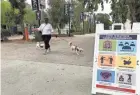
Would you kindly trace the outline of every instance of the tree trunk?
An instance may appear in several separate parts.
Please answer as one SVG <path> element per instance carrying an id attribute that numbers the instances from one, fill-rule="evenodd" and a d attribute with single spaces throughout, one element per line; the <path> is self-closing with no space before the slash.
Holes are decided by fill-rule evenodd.
<path id="1" fill-rule="evenodd" d="M 132 16 L 132 22 L 136 22 L 136 16 L 135 18 L 136 14 L 135 9 L 136 8 L 132 9 L 132 14 L 131 12 Z"/>
<path id="2" fill-rule="evenodd" d="M 25 40 L 25 34 L 24 30 L 25 32 L 24 27 L 24 23 L 22 21 L 21 26 L 23 36 L 23 40 Z"/>
<path id="3" fill-rule="evenodd" d="M 77 30 L 76 22 L 73 23 L 76 30 L 77 33 L 78 28 Z"/>
<path id="4" fill-rule="evenodd" d="M 31 36 L 32 33 L 31 28 L 32 30 L 32 25 L 28 26 L 30 27 L 29 29 L 29 33 Z"/>
<path id="5" fill-rule="evenodd" d="M 59 25 L 57 25 L 58 33 L 60 36 L 61 32 Z"/>
<path id="6" fill-rule="evenodd" d="M 136 14 L 135 5 L 136 4 L 133 3 L 129 4 L 129 6 L 131 15 L 130 13 L 131 21 L 131 23 L 136 22 L 136 16 L 135 18 Z"/>
<path id="7" fill-rule="evenodd" d="M 75 30 L 77 33 L 77 29 L 78 30 L 76 26 L 75 25 Z"/>

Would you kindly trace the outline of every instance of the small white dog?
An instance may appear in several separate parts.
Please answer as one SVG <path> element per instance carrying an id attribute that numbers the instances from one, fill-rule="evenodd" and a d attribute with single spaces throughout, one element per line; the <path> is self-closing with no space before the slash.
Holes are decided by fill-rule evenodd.
<path id="1" fill-rule="evenodd" d="M 44 49 L 42 48 L 44 48 L 44 44 L 39 42 L 36 43 L 36 48 Z"/>
<path id="2" fill-rule="evenodd" d="M 72 51 L 75 51 L 76 54 L 79 55 L 79 52 L 83 52 L 84 50 L 81 48 L 75 45 L 74 46 L 72 42 L 69 42 L 69 45 Z"/>

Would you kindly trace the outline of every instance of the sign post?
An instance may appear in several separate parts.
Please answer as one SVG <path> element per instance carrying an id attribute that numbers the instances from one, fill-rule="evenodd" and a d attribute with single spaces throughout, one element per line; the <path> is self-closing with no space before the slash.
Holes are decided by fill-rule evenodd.
<path id="1" fill-rule="evenodd" d="M 139 79 L 140 81 L 139 73 L 140 71 L 138 63 L 137 63 L 140 59 L 138 56 L 138 53 L 140 57 L 140 40 L 139 35 L 140 37 L 140 32 L 123 33 L 121 29 L 121 31 L 115 30 L 103 30 L 102 32 L 97 29 L 96 33 L 95 48 L 93 67 L 93 71 L 92 90 L 92 94 L 96 94 L 96 92 L 114 95 L 140 95 L 140 90 L 138 82 Z"/>
<path id="2" fill-rule="evenodd" d="M 41 13 L 40 9 L 39 8 L 39 0 L 34 0 L 30 1 L 32 2 L 32 9 L 36 11 L 36 17 L 38 21 L 39 27 L 40 25 Z"/>
<path id="3" fill-rule="evenodd" d="M 82 20 L 83 26 L 83 35 L 84 33 L 84 22 L 85 16 L 84 12 L 81 12 L 80 17 L 81 22 Z"/>

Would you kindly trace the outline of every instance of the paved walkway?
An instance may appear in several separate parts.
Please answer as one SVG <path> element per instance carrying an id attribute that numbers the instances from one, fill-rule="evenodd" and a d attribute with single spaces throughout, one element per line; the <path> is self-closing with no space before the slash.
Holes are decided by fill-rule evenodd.
<path id="1" fill-rule="evenodd" d="M 36 43 L 34 42 L 18 42 L 6 43 L 2 43 L 2 58 L 5 59 L 15 59 L 31 61 L 40 62 L 47 62 L 57 64 L 57 63 L 62 64 L 67 64 L 83 66 L 92 66 L 92 62 L 94 46 L 94 37 L 76 37 L 64 38 L 66 37 L 62 38 L 68 41 L 72 41 L 75 44 L 83 48 L 84 50 L 84 52 L 79 56 L 78 56 L 73 52 L 71 51 L 69 46 L 67 42 L 59 38 L 55 38 L 54 36 L 51 41 L 51 46 L 52 52 L 47 55 L 44 56 L 43 54 L 44 50 L 36 49 Z"/>
<path id="2" fill-rule="evenodd" d="M 91 81 L 92 69 L 93 68 L 89 67 L 61 64 L 56 64 L 37 62 L 32 61 L 14 60 L 2 60 L 3 65 L 2 66 L 2 95 L 91 95 Z"/>
<path id="3" fill-rule="evenodd" d="M 46 55 L 43 55 L 44 50 L 36 49 L 35 46 L 36 42 L 18 42 L 6 43 L 2 43 L 2 69 L 1 67 L 2 75 L 2 95 L 91 95 L 92 73 L 92 64 L 94 45 L 94 37 L 92 36 L 74 36 L 76 37 L 68 38 L 64 38 L 65 40 L 70 41 L 84 49 L 84 53 L 78 56 L 70 50 L 70 49 L 67 42 L 61 39 L 57 38 L 52 38 L 51 44 L 52 48 L 52 52 Z"/>

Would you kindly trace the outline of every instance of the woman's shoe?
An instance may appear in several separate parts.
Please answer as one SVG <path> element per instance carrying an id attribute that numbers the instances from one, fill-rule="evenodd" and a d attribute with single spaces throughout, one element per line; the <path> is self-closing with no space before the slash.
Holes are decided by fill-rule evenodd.
<path id="1" fill-rule="evenodd" d="M 46 51 L 42 54 L 46 55 L 47 54 L 47 50 L 44 50 Z"/>
<path id="2" fill-rule="evenodd" d="M 51 52 L 51 50 L 52 49 L 48 48 L 48 52 Z"/>

